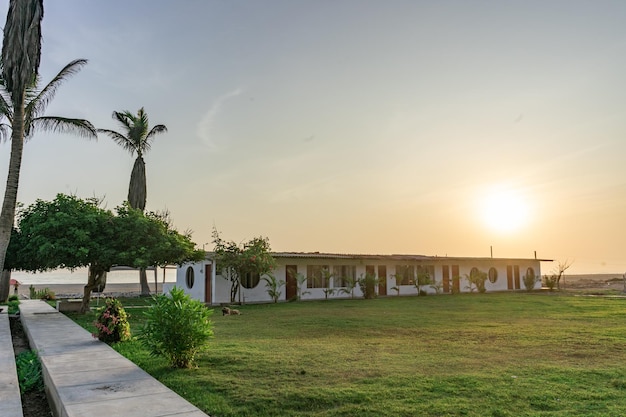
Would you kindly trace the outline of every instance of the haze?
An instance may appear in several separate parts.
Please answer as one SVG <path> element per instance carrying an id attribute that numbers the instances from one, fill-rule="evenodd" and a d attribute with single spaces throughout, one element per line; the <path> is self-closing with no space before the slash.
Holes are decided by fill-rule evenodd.
<path id="1" fill-rule="evenodd" d="M 193 229 L 195 241 L 209 250 L 213 225 L 229 240 L 242 241 L 260 235 L 269 237 L 273 250 L 380 254 L 403 253 L 446 256 L 487 256 L 508 257 L 534 257 L 574 261 L 570 273 L 625 272 L 626 188 L 626 3 L 622 1 L 311 1 L 94 1 L 65 0 L 45 2 L 41 75 L 45 83 L 73 58 L 87 58 L 90 64 L 60 88 L 46 114 L 87 118 L 98 128 L 119 129 L 110 116 L 113 111 L 146 109 L 152 124 L 167 124 L 169 133 L 158 136 L 147 156 L 148 210 L 169 209 L 179 230 Z M 60 192 L 103 197 L 110 209 L 125 200 L 133 158 L 103 135 L 96 143 L 68 135 L 37 134 L 25 147 L 18 201 L 29 204 L 38 198 L 51 199 Z M 10 146 L 3 143 L 0 172 L 6 176 Z M 0 8 L 3 23 L 7 12 L 6 2 Z"/>

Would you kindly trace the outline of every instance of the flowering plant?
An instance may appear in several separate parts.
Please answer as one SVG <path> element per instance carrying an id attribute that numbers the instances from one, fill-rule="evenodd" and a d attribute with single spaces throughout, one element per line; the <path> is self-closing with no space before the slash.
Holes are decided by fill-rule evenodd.
<path id="1" fill-rule="evenodd" d="M 97 332 L 93 333 L 93 337 L 98 339 L 108 344 L 129 340 L 131 336 L 130 327 L 128 320 L 128 316 L 120 301 L 112 298 L 106 298 L 105 305 L 94 322 Z"/>

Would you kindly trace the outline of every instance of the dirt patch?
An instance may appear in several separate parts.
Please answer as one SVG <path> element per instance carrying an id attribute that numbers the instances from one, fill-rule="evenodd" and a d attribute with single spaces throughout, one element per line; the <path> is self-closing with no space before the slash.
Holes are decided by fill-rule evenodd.
<path id="1" fill-rule="evenodd" d="M 35 390 L 31 390 L 21 396 L 21 399 L 24 417 L 38 417 L 53 416 L 45 392 Z M 23 329 L 22 324 L 19 318 L 10 318 L 10 325 L 15 356 L 22 352 L 30 349 L 28 341 Z"/>

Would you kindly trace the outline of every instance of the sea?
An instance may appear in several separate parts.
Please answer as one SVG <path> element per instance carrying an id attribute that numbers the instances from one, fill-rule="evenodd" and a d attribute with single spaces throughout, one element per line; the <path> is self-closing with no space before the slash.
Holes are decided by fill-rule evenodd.
<path id="1" fill-rule="evenodd" d="M 15 279 L 22 285 L 41 285 L 64 284 L 86 284 L 88 279 L 88 272 L 87 268 L 78 268 L 73 271 L 65 269 L 60 269 L 48 272 L 36 273 L 30 273 L 17 271 L 13 271 L 11 275 L 11 279 Z M 137 283 L 139 280 L 139 271 L 134 269 L 122 268 L 118 269 L 112 269 L 107 275 L 107 284 L 124 283 Z M 166 282 L 176 282 L 176 266 L 171 266 L 166 268 L 158 268 L 156 276 L 159 283 Z M 155 270 L 147 270 L 148 283 L 153 283 L 155 279 Z"/>

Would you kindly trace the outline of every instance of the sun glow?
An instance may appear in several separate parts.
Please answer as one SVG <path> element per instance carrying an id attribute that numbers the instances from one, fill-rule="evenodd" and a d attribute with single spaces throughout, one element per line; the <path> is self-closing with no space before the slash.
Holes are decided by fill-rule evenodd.
<path id="1" fill-rule="evenodd" d="M 488 191 L 481 200 L 481 206 L 480 210 L 483 220 L 488 227 L 497 232 L 508 233 L 518 231 L 528 223 L 529 217 L 529 206 L 522 193 L 512 188 L 506 187 L 497 187 Z"/>

